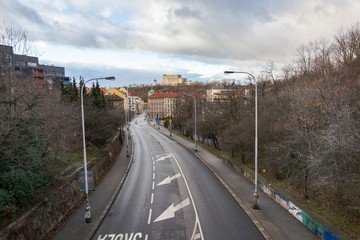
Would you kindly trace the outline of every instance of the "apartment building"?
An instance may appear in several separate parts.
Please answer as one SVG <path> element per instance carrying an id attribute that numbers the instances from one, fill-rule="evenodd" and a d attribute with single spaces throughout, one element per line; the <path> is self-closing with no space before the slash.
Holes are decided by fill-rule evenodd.
<path id="1" fill-rule="evenodd" d="M 44 71 L 45 76 L 45 80 L 52 86 L 59 86 L 62 81 L 65 84 L 69 84 L 70 82 L 70 78 L 65 76 L 65 69 L 66 68 L 57 66 L 51 65 L 39 65 Z"/>
<path id="2" fill-rule="evenodd" d="M 238 89 L 210 89 L 206 90 L 206 97 L 208 102 L 226 102 L 233 98 L 233 97 L 238 96 L 245 97 L 249 95 L 249 89 L 248 89 L 245 87 Z"/>
<path id="3" fill-rule="evenodd" d="M 5 80 L 9 80 L 10 78 L 10 73 L 14 72 L 10 70 L 12 70 L 12 68 L 13 48 L 9 46 L 4 45 L 0 45 L 0 77 Z"/>
<path id="4" fill-rule="evenodd" d="M 148 113 L 150 118 L 157 119 L 163 119 L 169 117 L 173 115 L 175 111 L 177 98 L 181 96 L 186 95 L 186 93 L 153 93 L 152 95 L 148 96 Z"/>
<path id="5" fill-rule="evenodd" d="M 144 106 L 144 102 L 143 101 L 140 97 L 136 96 L 132 96 L 132 93 L 129 93 L 129 108 L 131 112 L 134 112 L 134 114 L 140 114 L 143 110 Z"/>
<path id="6" fill-rule="evenodd" d="M 126 88 L 122 87 L 120 88 L 109 88 L 105 94 L 106 99 L 107 98 L 111 98 L 110 95 L 116 96 L 122 99 L 123 99 L 123 103 L 119 106 L 122 106 L 125 111 L 128 112 L 129 110 L 129 103 L 128 92 Z"/>
<path id="7" fill-rule="evenodd" d="M 4 45 L 0 45 L 0 76 L 4 79 L 10 81 L 15 81 L 19 82 L 24 81 L 29 81 L 39 86 L 48 83 L 50 87 L 59 85 L 61 80 L 65 82 L 65 83 L 69 83 L 69 78 L 65 76 L 65 69 L 62 67 L 43 65 L 39 64 L 39 60 L 38 57 L 23 55 L 19 54 L 15 54 L 12 47 Z"/>
<path id="8" fill-rule="evenodd" d="M 116 109 L 124 109 L 124 99 L 114 94 L 108 94 L 106 95 L 105 93 L 105 97 L 107 100 L 111 105 L 113 107 Z"/>

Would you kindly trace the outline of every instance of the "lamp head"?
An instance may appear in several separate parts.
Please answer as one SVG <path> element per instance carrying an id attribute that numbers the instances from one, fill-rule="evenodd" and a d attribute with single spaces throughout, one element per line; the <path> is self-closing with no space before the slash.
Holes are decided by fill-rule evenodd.
<path id="1" fill-rule="evenodd" d="M 225 75 L 230 74 L 234 74 L 234 71 L 224 71 L 224 74 L 227 74 Z"/>
<path id="2" fill-rule="evenodd" d="M 106 77 L 103 79 L 109 80 L 113 80 L 111 81 L 115 80 L 115 77 L 113 76 L 109 76 L 111 77 Z"/>

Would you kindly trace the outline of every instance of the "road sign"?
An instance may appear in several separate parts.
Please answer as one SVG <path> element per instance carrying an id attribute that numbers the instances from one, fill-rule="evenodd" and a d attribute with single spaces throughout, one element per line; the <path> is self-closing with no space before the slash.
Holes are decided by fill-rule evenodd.
<path id="1" fill-rule="evenodd" d="M 174 121 L 171 119 L 170 118 L 169 123 L 172 123 Z"/>
<path id="2" fill-rule="evenodd" d="M 88 171 L 87 174 L 88 187 L 88 191 L 94 191 L 94 175 L 92 171 Z M 80 190 L 81 192 L 85 192 L 86 191 L 85 180 L 85 174 L 83 170 L 79 175 L 79 180 Z"/>

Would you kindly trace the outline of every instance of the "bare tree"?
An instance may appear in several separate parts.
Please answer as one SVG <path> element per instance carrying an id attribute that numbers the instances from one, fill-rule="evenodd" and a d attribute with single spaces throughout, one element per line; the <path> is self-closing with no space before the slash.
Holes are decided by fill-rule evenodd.
<path id="1" fill-rule="evenodd" d="M 348 29 L 344 28 L 339 29 L 336 35 L 335 36 L 335 43 L 334 47 L 336 55 L 337 62 L 342 66 L 347 66 L 356 58 L 360 59 L 360 23 L 358 21 L 349 28 Z"/>
<path id="2" fill-rule="evenodd" d="M 40 55 L 38 50 L 37 49 L 34 44 L 34 40 L 29 38 L 29 34 L 26 28 L 18 28 L 13 25 L 13 23 L 8 24 L 5 21 L 0 29 L 0 44 L 13 47 L 13 51 L 17 54 L 24 55 L 38 56 Z"/>

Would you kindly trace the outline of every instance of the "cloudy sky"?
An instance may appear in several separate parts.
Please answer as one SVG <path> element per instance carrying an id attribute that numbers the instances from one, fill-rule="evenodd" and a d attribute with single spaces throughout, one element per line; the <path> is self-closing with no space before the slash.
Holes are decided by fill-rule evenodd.
<path id="1" fill-rule="evenodd" d="M 259 74 L 271 60 L 278 69 L 292 61 L 296 56 L 296 50 L 300 45 L 324 38 L 330 41 L 340 27 L 348 27 L 360 20 L 360 0 L 354 0 L 99 0 L 0 0 L 0 22 L 11 23 L 17 27 L 27 29 L 37 48 L 41 52 L 40 63 L 64 66 L 68 76 L 77 78 L 81 75 L 86 79 L 96 77 L 114 75 L 118 80 L 104 85 L 116 87 L 129 84 L 152 84 L 155 78 L 160 83 L 163 74 L 180 74 L 189 80 L 206 82 L 215 79 L 229 78 L 223 75 L 224 70 L 239 70 Z"/>

